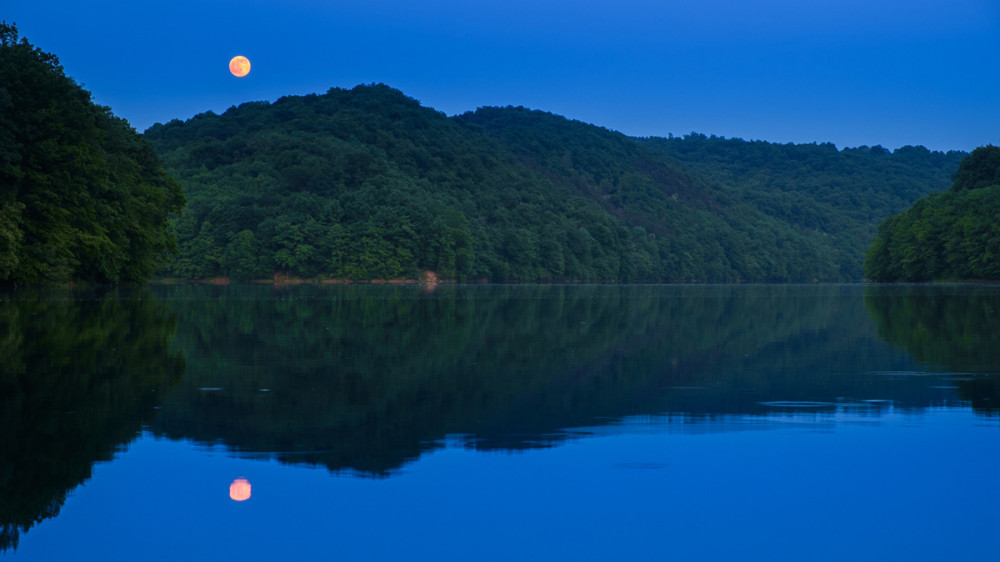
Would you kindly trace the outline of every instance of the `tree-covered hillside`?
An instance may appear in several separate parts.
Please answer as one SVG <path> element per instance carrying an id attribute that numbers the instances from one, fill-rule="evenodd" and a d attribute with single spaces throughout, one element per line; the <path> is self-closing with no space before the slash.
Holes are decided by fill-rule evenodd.
<path id="1" fill-rule="evenodd" d="M 668 281 L 840 281 L 850 279 L 844 275 L 845 256 L 821 234 L 796 227 L 783 220 L 775 220 L 726 190 L 714 187 L 681 163 L 621 134 L 539 111 L 509 108 L 486 108 L 461 116 L 461 120 L 477 124 L 516 156 L 518 160 L 551 180 L 554 184 L 599 205 L 602 211 L 644 231 L 656 247 Z"/>
<path id="2" fill-rule="evenodd" d="M 123 120 L 112 115 L 109 109 L 92 103 L 90 94 L 65 75 L 56 56 L 41 51 L 24 39 L 20 40 L 15 26 L 0 22 L 0 284 L 39 284 L 78 281 L 104 283 L 144 281 L 160 266 L 165 255 L 174 248 L 174 239 L 167 227 L 168 216 L 184 206 L 180 185 L 165 175 L 151 146 Z"/>
<path id="3" fill-rule="evenodd" d="M 878 228 L 878 234 L 871 246 L 865 262 L 865 276 L 873 280 L 883 282 L 919 282 L 949 280 L 1000 280 L 1000 147 L 986 146 L 976 149 L 957 166 L 951 189 L 923 197 L 904 212 L 886 219 Z"/>
<path id="4" fill-rule="evenodd" d="M 519 108 L 487 108 L 450 118 L 386 86 L 372 85 L 237 106 L 218 116 L 212 112 L 150 128 L 145 134 L 160 154 L 166 167 L 185 187 L 189 207 L 176 225 L 180 252 L 163 274 L 185 278 L 264 278 L 278 272 L 309 278 L 324 277 L 359 279 L 413 277 L 427 269 L 446 279 L 505 281 L 612 281 L 633 282 L 838 281 L 859 280 L 863 248 L 871 239 L 855 240 L 844 232 L 874 232 L 874 225 L 893 210 L 880 203 L 867 216 L 856 216 L 851 202 L 827 206 L 839 212 L 818 226 L 792 212 L 778 213 L 766 203 L 813 208 L 809 189 L 798 189 L 791 204 L 776 195 L 762 202 L 751 189 L 723 182 L 693 165 L 682 163 L 652 143 L 547 113 Z M 935 165 L 921 162 L 903 176 L 919 179 L 917 187 L 935 183 Z M 867 181 L 864 190 L 847 183 L 841 197 L 860 199 L 878 191 L 877 182 Z M 847 172 L 863 177 L 870 169 L 852 169 Z M 925 150 L 915 160 L 938 158 Z"/>
<path id="5" fill-rule="evenodd" d="M 692 134 L 684 137 L 645 139 L 647 145 L 687 164 L 707 180 L 731 193 L 733 197 L 773 218 L 787 223 L 800 230 L 820 233 L 839 249 L 844 259 L 844 277 L 850 280 L 860 280 L 865 255 L 881 220 L 906 208 L 921 197 L 948 187 L 954 169 L 966 154 L 961 152 L 932 152 L 921 146 L 906 146 L 891 152 L 879 146 L 838 149 L 833 144 L 781 144 Z"/>
<path id="6" fill-rule="evenodd" d="M 632 240 L 626 224 L 603 214 L 591 202 L 554 189 L 550 182 L 520 165 L 500 147 L 473 128 L 425 107 L 386 86 L 362 86 L 349 91 L 333 90 L 322 96 L 284 97 L 273 103 L 246 103 L 221 115 L 202 114 L 184 123 L 178 121 L 152 127 L 145 133 L 163 156 L 166 165 L 185 186 L 189 207 L 177 226 L 181 252 L 168 273 L 190 279 L 225 275 L 238 279 L 269 277 L 275 270 L 305 277 L 327 276 L 357 279 L 412 277 L 420 270 L 431 270 L 448 279 L 537 280 L 562 278 L 608 279 L 633 277 L 618 264 L 618 247 L 601 246 L 581 228 L 603 229 Z M 571 238 L 571 249 L 554 243 Z"/>

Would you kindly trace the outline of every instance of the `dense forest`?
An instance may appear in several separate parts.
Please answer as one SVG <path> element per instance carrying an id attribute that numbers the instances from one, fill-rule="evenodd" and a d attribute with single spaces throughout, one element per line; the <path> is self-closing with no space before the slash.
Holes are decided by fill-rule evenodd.
<path id="1" fill-rule="evenodd" d="M 169 215 L 179 212 L 185 202 L 179 185 L 165 174 L 151 146 L 124 120 L 114 116 L 109 108 L 93 104 L 90 93 L 66 76 L 55 55 L 45 53 L 19 37 L 16 27 L 0 21 L 0 285 L 80 282 L 105 283 L 145 281 L 161 264 L 164 257 L 175 248 L 175 239 L 167 224 Z"/>
<path id="2" fill-rule="evenodd" d="M 417 278 L 423 270 L 457 281 L 788 282 L 860 280 L 863 256 L 879 221 L 927 194 L 944 188 L 961 155 L 931 152 L 922 148 L 837 150 L 831 145 L 777 145 L 692 136 L 681 139 L 639 139 L 544 112 L 517 108 L 485 108 L 450 118 L 385 85 L 368 85 L 316 95 L 282 97 L 273 103 L 257 102 L 154 126 L 144 133 L 160 155 L 166 169 L 183 184 L 189 205 L 175 226 L 180 252 L 160 275 L 190 279 L 224 276 L 237 280 L 269 278 L 276 272 L 307 278 Z"/>
<path id="3" fill-rule="evenodd" d="M 883 282 L 911 282 L 1000 279 L 1000 169 L 1000 147 L 987 146 L 976 149 L 962 161 L 954 174 L 951 189 L 921 198 L 903 213 L 888 218 L 881 225 L 865 261 L 865 276 L 873 280 Z"/>
<path id="4" fill-rule="evenodd" d="M 771 216 L 802 229 L 824 233 L 835 238 L 835 245 L 850 258 L 846 278 L 853 280 L 861 279 L 864 258 L 881 220 L 905 209 L 920 197 L 947 187 L 953 172 L 966 153 L 960 152 L 933 152 L 921 146 L 907 146 L 890 151 L 880 146 L 848 148 L 839 151 L 830 143 L 797 145 L 727 139 L 694 134 L 679 138 L 652 138 L 646 143 L 688 164 L 703 177 L 731 192 L 737 198 Z"/>
<path id="5" fill-rule="evenodd" d="M 280 274 L 311 279 L 359 280 L 417 278 L 425 272 L 455 281 L 764 282 L 857 281 L 878 223 L 926 195 L 945 189 L 963 154 L 932 152 L 922 147 L 838 149 L 831 144 L 787 145 L 703 136 L 639 139 L 548 113 L 519 107 L 485 108 L 450 118 L 383 84 L 234 106 L 220 115 L 210 112 L 153 126 L 141 136 L 65 74 L 57 58 L 18 38 L 16 27 L 0 22 L 0 285 L 21 285 L 75 282 L 109 283 L 142 281 L 150 277 L 260 279 Z M 969 235 L 989 237 L 991 224 L 965 221 L 960 251 L 948 246 L 946 258 L 921 258 L 939 250 L 928 245 L 894 254 L 870 276 L 881 280 L 992 276 L 991 249 L 972 250 Z M 990 187 L 978 186 L 951 198 L 981 210 Z M 925 264 L 967 256 L 972 269 L 942 273 Z M 921 226 L 904 235 L 899 220 L 886 227 L 897 239 L 926 237 Z M 919 262 L 919 272 L 897 272 Z M 881 235 L 875 249 L 888 248 Z"/>

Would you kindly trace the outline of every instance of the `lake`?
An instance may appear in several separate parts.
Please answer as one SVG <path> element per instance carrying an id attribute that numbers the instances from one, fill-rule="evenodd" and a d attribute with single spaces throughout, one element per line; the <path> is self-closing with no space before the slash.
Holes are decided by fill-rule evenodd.
<path id="1" fill-rule="evenodd" d="M 14 291 L 0 294 L 0 557 L 15 560 L 601 560 L 892 560 L 993 559 L 1000 516 L 1000 287 L 990 285 L 444 286 L 153 286 L 139 289 Z"/>

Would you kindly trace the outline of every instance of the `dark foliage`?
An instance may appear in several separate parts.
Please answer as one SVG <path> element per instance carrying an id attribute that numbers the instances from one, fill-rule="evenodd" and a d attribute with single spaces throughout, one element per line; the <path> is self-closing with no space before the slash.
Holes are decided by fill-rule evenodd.
<path id="1" fill-rule="evenodd" d="M 960 163 L 953 177 L 952 189 L 956 191 L 977 189 L 1000 184 L 1000 147 L 989 145 L 976 149 Z"/>
<path id="2" fill-rule="evenodd" d="M 813 235 L 819 248 L 836 247 L 837 266 L 843 280 L 860 280 L 865 255 L 881 220 L 906 208 L 922 196 L 946 188 L 952 172 L 966 154 L 958 152 L 933 152 L 921 146 L 906 146 L 891 152 L 879 146 L 838 149 L 832 144 L 781 144 L 714 137 L 694 134 L 682 138 L 648 139 L 650 145 L 688 164 L 710 181 L 726 189 L 735 200 L 793 228 L 800 233 Z"/>
<path id="3" fill-rule="evenodd" d="M 871 246 L 865 262 L 865 276 L 873 280 L 883 282 L 921 282 L 947 280 L 1000 280 L 1000 147 L 988 146 L 978 148 L 959 164 L 951 190 L 934 193 L 918 200 L 905 212 L 888 218 L 878 227 L 878 234 Z"/>
<path id="4" fill-rule="evenodd" d="M 75 281 L 102 283 L 143 281 L 150 276 L 176 244 L 167 227 L 167 215 L 178 212 L 184 203 L 179 185 L 165 175 L 151 146 L 124 121 L 92 102 L 90 94 L 65 75 L 55 56 L 41 51 L 19 37 L 15 26 L 0 22 L 0 283 L 33 284 Z"/>
<path id="5" fill-rule="evenodd" d="M 357 279 L 415 277 L 425 269 L 459 281 L 783 282 L 860 280 L 864 248 L 870 243 L 877 222 L 924 194 L 947 186 L 950 156 L 911 147 L 890 154 L 872 149 L 838 152 L 831 146 L 785 146 L 704 138 L 637 140 L 602 128 L 523 108 L 488 108 L 449 118 L 386 86 L 372 85 L 233 107 L 220 116 L 212 112 L 150 128 L 145 134 L 161 155 L 168 170 L 183 183 L 190 202 L 187 213 L 175 224 L 181 252 L 163 273 L 182 278 L 266 278 L 277 271 L 307 278 L 329 277 Z M 772 171 L 780 187 L 759 188 L 756 176 Z M 715 161 L 719 153 L 729 163 L 742 161 L 745 171 L 737 175 Z M 802 161 L 818 151 L 817 165 Z M 818 169 L 828 170 L 818 181 L 811 175 Z"/>

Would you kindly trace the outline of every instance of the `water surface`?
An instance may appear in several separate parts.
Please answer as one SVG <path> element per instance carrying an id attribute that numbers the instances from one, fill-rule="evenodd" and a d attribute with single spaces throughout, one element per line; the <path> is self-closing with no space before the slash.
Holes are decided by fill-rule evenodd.
<path id="1" fill-rule="evenodd" d="M 386 287 L 153 287 L 141 290 L 12 292 L 0 295 L 0 550 L 14 560 L 99 559 L 573 559 L 923 559 L 991 557 L 996 524 L 1000 372 L 1000 287 L 956 286 L 621 286 Z"/>

